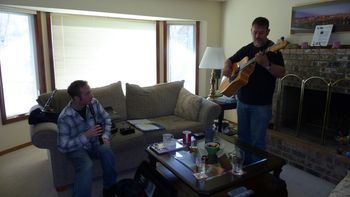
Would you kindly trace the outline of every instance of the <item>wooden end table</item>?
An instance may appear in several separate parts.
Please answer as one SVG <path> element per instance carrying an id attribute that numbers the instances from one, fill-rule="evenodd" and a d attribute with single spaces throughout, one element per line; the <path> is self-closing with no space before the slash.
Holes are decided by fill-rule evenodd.
<path id="1" fill-rule="evenodd" d="M 218 117 L 218 131 L 221 132 L 222 132 L 222 124 L 224 115 L 224 111 L 227 110 L 236 109 L 237 105 L 237 102 L 235 98 L 234 97 L 230 97 L 222 96 L 221 97 L 217 97 L 213 100 L 211 100 L 221 106 L 221 111 Z"/>

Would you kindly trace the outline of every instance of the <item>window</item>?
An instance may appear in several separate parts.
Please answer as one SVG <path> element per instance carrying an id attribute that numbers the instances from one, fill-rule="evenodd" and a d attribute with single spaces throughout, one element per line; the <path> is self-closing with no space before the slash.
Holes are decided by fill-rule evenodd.
<path id="1" fill-rule="evenodd" d="M 167 68 L 168 72 L 167 75 L 168 81 L 186 80 L 185 81 L 184 87 L 193 93 L 196 93 L 196 45 L 196 24 L 167 24 L 167 61 Z"/>
<path id="2" fill-rule="evenodd" d="M 53 48 L 55 88 L 60 89 L 66 89 L 72 81 L 79 79 L 87 80 L 92 87 L 96 87 L 106 85 L 118 81 L 136 84 L 143 86 L 154 85 L 157 81 L 157 72 L 156 35 L 156 22 L 139 20 L 121 19 L 106 17 L 52 14 L 51 21 Z"/>
<path id="3" fill-rule="evenodd" d="M 4 124 L 12 122 L 16 120 L 23 119 L 31 107 L 36 104 L 36 100 L 39 93 L 40 86 L 38 78 L 38 64 L 37 51 L 35 39 L 34 14 L 0 11 L 0 46 L 1 90 L 1 109 L 2 123 Z"/>

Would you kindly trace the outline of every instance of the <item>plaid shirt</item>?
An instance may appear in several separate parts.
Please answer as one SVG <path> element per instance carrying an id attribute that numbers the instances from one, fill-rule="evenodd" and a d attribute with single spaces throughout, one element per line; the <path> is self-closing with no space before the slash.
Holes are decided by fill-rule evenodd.
<path id="1" fill-rule="evenodd" d="M 83 133 L 89 129 L 95 126 L 95 122 L 90 110 L 89 105 L 86 108 L 86 119 L 84 120 L 81 116 L 72 106 L 71 100 L 68 105 L 62 110 L 58 119 L 58 139 L 57 141 L 59 150 L 64 153 L 74 151 L 82 148 L 89 149 L 94 146 L 99 145 L 98 137 L 87 138 Z M 93 98 L 91 103 L 95 112 L 97 122 L 102 123 L 104 132 L 102 137 L 109 139 L 111 134 L 110 135 L 111 125 L 111 120 L 109 117 L 108 113 L 104 110 L 103 106 L 99 103 L 97 99 Z"/>

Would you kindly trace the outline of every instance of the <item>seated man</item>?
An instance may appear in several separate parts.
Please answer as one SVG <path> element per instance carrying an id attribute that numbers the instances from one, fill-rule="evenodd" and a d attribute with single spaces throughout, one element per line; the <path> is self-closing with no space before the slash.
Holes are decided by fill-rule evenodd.
<path id="1" fill-rule="evenodd" d="M 110 137 L 111 121 L 108 114 L 97 100 L 93 96 L 90 87 L 86 81 L 79 80 L 72 82 L 68 88 L 68 93 L 71 97 L 71 100 L 68 104 L 62 111 L 58 119 L 58 149 L 66 155 L 72 162 L 76 172 L 73 191 L 73 197 L 87 197 L 91 196 L 91 192 L 93 172 L 93 159 L 96 158 L 100 159 L 103 172 L 103 196 L 114 196 L 114 189 L 116 182 L 116 175 L 114 154 L 110 147 Z"/>

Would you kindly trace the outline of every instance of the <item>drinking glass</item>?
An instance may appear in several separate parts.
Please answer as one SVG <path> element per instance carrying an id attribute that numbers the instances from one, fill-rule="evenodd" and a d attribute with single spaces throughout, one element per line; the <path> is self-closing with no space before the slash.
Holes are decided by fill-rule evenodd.
<path id="1" fill-rule="evenodd" d="M 235 148 L 232 152 L 228 153 L 228 157 L 231 163 L 232 169 L 232 173 L 235 175 L 243 175 L 244 173 L 243 169 L 243 165 L 245 157 L 245 154 L 243 150 L 237 147 L 235 147 Z"/>
<path id="2" fill-rule="evenodd" d="M 197 174 L 198 172 L 200 177 L 204 177 L 205 175 L 206 170 L 205 161 L 201 156 L 200 154 L 197 154 L 196 160 Z"/>
<path id="3" fill-rule="evenodd" d="M 166 148 L 171 147 L 173 143 L 174 138 L 172 134 L 166 133 L 162 135 L 163 143 Z M 175 144 L 176 146 L 176 141 Z"/>

